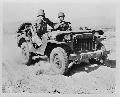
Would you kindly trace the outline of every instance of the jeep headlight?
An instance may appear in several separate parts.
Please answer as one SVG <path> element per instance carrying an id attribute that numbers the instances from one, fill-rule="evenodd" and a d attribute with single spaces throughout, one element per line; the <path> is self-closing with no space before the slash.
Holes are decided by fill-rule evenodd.
<path id="1" fill-rule="evenodd" d="M 66 40 L 71 40 L 71 38 L 70 33 L 69 35 L 65 35 L 64 38 Z"/>

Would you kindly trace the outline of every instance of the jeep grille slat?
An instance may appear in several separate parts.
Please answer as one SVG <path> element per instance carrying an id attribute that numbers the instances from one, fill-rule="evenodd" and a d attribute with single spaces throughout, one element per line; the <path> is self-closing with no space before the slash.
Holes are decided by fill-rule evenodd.
<path id="1" fill-rule="evenodd" d="M 73 49 L 76 51 L 91 51 L 95 50 L 95 40 L 93 36 L 91 35 L 81 35 L 83 34 L 79 35 L 75 37 L 74 36 Z"/>

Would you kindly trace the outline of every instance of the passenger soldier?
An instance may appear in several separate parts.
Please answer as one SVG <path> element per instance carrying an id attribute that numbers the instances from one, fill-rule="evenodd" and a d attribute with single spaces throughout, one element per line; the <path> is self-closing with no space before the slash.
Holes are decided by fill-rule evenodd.
<path id="1" fill-rule="evenodd" d="M 65 15 L 63 12 L 59 12 L 58 14 L 59 22 L 55 24 L 57 25 L 54 26 L 54 29 L 62 31 L 72 30 L 70 24 L 72 23 L 64 21 Z"/>

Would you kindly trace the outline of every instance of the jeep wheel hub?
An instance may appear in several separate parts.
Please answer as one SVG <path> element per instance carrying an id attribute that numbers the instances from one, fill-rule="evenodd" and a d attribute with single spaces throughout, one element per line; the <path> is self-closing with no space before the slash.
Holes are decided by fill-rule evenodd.
<path id="1" fill-rule="evenodd" d="M 62 66 L 61 60 L 60 59 L 58 55 L 55 55 L 53 61 L 56 66 L 56 67 L 60 69 Z"/>

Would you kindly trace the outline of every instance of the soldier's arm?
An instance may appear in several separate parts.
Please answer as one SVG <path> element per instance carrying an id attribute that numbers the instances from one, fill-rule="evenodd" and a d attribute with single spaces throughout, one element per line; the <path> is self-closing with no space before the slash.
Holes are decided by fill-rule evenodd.
<path id="1" fill-rule="evenodd" d="M 46 17 L 47 21 L 47 24 L 53 28 L 54 28 L 54 23 L 50 20 L 47 18 Z"/>
<path id="2" fill-rule="evenodd" d="M 56 23 L 54 27 L 54 29 L 58 29 L 60 25 L 64 24 L 64 22 L 60 22 L 62 23 Z"/>
<path id="3" fill-rule="evenodd" d="M 54 29 L 58 29 L 60 25 L 60 23 L 56 23 L 54 27 Z"/>

